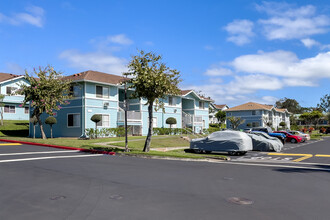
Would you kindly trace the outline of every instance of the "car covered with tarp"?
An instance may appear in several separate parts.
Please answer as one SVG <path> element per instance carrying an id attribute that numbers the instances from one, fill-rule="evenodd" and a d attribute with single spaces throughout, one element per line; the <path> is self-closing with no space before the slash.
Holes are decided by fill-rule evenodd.
<path id="1" fill-rule="evenodd" d="M 244 155 L 248 151 L 254 150 L 253 149 L 252 139 L 245 132 L 229 130 L 225 130 L 223 131 L 219 131 L 215 132 L 204 138 L 192 139 L 190 143 L 190 149 L 197 153 L 210 153 L 215 151 L 218 152 L 227 152 L 231 155 Z"/>
<path id="2" fill-rule="evenodd" d="M 272 137 L 269 135 L 263 132 L 259 132 L 255 131 L 255 132 L 248 133 L 248 135 L 252 140 L 253 146 L 253 150 L 258 151 L 274 151 L 279 152 L 281 151 L 283 147 L 283 143 L 277 138 L 276 137 Z"/>

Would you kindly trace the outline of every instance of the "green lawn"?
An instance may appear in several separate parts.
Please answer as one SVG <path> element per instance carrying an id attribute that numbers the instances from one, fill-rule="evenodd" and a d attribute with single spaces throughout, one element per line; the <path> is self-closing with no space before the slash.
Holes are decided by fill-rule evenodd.
<path id="1" fill-rule="evenodd" d="M 27 137 L 29 133 L 28 128 L 29 130 L 29 121 L 27 120 L 4 120 L 4 124 L 1 126 L 0 124 L 0 137 L 7 137 L 5 136 L 12 137 Z"/>

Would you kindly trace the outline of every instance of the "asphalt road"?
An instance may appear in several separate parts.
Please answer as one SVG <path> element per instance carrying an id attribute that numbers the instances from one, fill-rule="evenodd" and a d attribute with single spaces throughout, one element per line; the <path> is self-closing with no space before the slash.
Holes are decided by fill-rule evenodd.
<path id="1" fill-rule="evenodd" d="M 309 158 L 314 163 L 321 159 L 322 165 L 306 165 L 304 159 L 300 162 L 291 162 L 299 156 L 288 156 L 294 159 L 286 161 L 254 159 L 237 160 L 225 161 L 216 163 L 204 162 L 146 159 L 123 156 L 93 155 L 71 151 L 27 145 L 0 145 L 0 219 L 80 219 L 218 219 L 329 219 L 330 213 L 330 169 L 325 164 L 330 163 L 330 158 Z M 329 152 L 330 138 L 323 141 L 305 145 L 299 145 L 281 153 L 317 154 Z"/>

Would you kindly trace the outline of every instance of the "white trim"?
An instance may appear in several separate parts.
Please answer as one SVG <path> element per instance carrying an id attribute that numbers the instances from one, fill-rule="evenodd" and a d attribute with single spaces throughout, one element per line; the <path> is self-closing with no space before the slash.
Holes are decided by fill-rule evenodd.
<path id="1" fill-rule="evenodd" d="M 99 100 L 106 101 L 119 102 L 117 99 L 109 99 L 111 98 L 107 99 L 105 98 L 91 97 L 85 96 L 87 100 L 88 99 Z M 111 97 L 110 95 L 109 97 Z"/>
<path id="2" fill-rule="evenodd" d="M 79 128 L 81 125 L 81 119 L 79 116 L 79 126 L 68 126 L 68 115 L 73 115 L 78 114 L 80 116 L 82 115 L 79 113 L 67 113 L 67 119 L 66 117 L 67 120 L 66 125 L 67 123 L 67 128 Z"/>
<path id="3" fill-rule="evenodd" d="M 25 78 L 25 76 L 24 75 L 10 79 L 0 82 L 0 84 L 4 84 L 5 83 L 16 80 L 16 79 Z"/>
<path id="4" fill-rule="evenodd" d="M 119 84 L 115 84 L 103 82 L 96 81 L 83 79 L 79 79 L 81 80 L 74 80 L 71 82 L 89 82 L 97 84 L 101 84 L 115 86 L 117 87 L 121 85 Z"/>

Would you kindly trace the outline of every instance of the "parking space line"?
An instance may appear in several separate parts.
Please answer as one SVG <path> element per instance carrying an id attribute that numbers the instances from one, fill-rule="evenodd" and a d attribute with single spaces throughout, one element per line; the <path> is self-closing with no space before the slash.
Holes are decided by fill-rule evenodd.
<path id="1" fill-rule="evenodd" d="M 7 156 L 20 155 L 24 155 L 39 154 L 46 154 L 61 153 L 66 153 L 81 152 L 78 150 L 66 150 L 64 151 L 51 151 L 35 152 L 31 152 L 15 153 L 10 153 L 0 154 L 0 156 Z"/>
<path id="2" fill-rule="evenodd" d="M 87 155 L 82 155 L 66 156 L 59 156 L 47 157 L 31 158 L 16 159 L 4 160 L 0 160 L 0 163 L 15 162 L 26 161 L 39 160 L 52 159 L 56 159 L 71 158 L 88 157 L 104 156 L 101 154 L 89 154 Z"/>
<path id="3" fill-rule="evenodd" d="M 313 157 L 313 155 L 311 154 L 301 154 L 285 153 L 268 153 L 268 155 L 272 156 L 276 156 L 274 155 L 279 156 L 300 156 L 302 157 L 292 161 L 295 162 L 299 162 L 306 159 Z"/>
<path id="4" fill-rule="evenodd" d="M 316 154 L 315 157 L 330 157 L 330 155 Z"/>
<path id="5" fill-rule="evenodd" d="M 23 145 L 19 143 L 0 143 L 0 146 L 10 146 L 19 145 Z"/>

